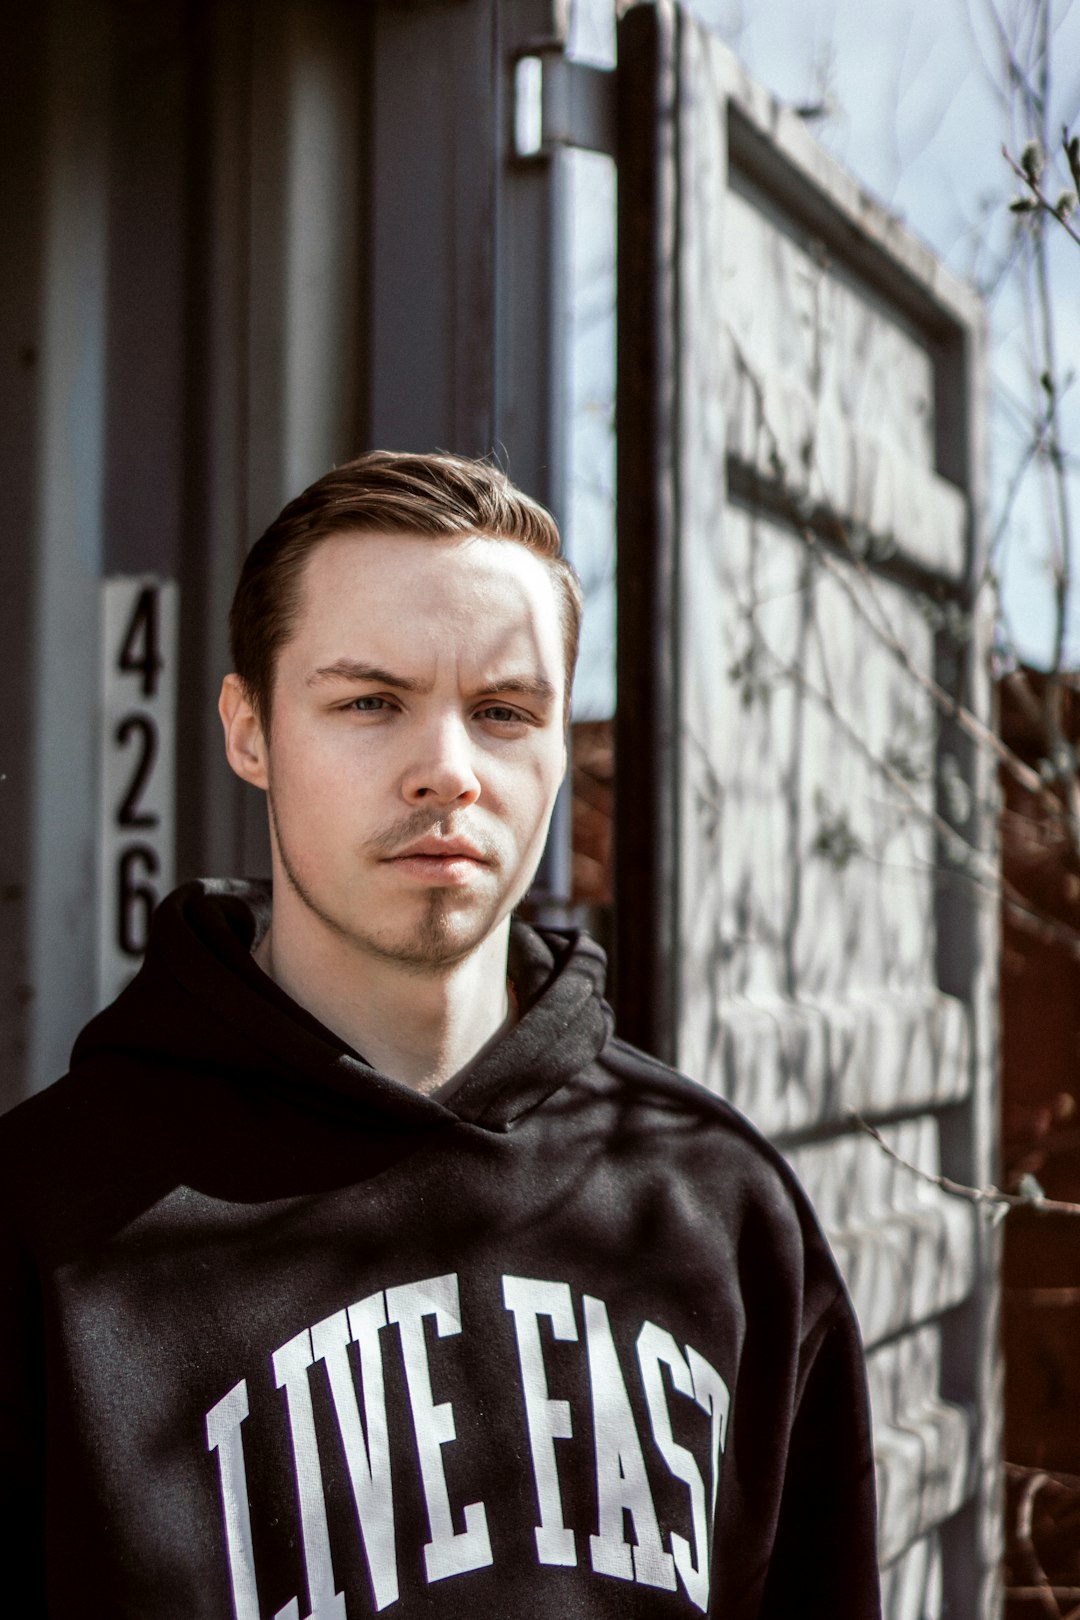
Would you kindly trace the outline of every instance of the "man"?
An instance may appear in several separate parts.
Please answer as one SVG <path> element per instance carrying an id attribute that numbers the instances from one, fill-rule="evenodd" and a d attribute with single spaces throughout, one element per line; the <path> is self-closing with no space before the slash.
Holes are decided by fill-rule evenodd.
<path id="1" fill-rule="evenodd" d="M 248 556 L 231 615 L 235 672 L 225 677 L 220 706 L 230 764 L 268 797 L 274 884 L 209 881 L 182 888 L 159 909 L 147 961 L 130 987 L 78 1037 L 69 1076 L 13 1113 L 0 1128 L 0 1194 L 4 1198 L 0 1417 L 3 1443 L 6 1614 L 165 1620 L 343 1620 L 376 1612 L 479 1617 L 724 1616 L 870 1620 L 877 1611 L 873 1480 L 861 1353 L 849 1303 L 810 1210 L 782 1161 L 728 1106 L 613 1037 L 599 950 L 577 932 L 537 931 L 510 919 L 536 868 L 561 776 L 581 598 L 551 518 L 484 462 L 376 453 L 333 471 L 288 507 Z"/>

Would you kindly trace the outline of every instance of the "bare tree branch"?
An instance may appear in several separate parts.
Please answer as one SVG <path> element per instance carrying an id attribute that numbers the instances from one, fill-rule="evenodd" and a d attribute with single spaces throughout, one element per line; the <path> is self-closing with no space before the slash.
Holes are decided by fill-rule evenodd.
<path id="1" fill-rule="evenodd" d="M 1042 189 L 1038 181 L 1030 176 L 1009 152 L 1008 147 L 1003 145 L 1002 152 L 1009 166 L 1029 191 L 1038 210 L 1052 217 L 1058 225 L 1080 246 L 1080 233 L 1069 221 L 1067 217 L 1063 217 L 1056 204 L 1051 202 Z"/>
<path id="2" fill-rule="evenodd" d="M 881 1132 L 867 1121 L 856 1111 L 852 1110 L 849 1115 L 854 1124 L 876 1141 L 887 1157 L 925 1183 L 977 1206 L 1005 1213 L 1013 1209 L 1024 1208 L 1042 1214 L 1080 1216 L 1080 1204 L 1052 1199 L 1039 1195 L 1007 1193 L 995 1186 L 975 1187 L 958 1182 L 949 1177 L 924 1170 L 903 1157 L 886 1141 Z"/>

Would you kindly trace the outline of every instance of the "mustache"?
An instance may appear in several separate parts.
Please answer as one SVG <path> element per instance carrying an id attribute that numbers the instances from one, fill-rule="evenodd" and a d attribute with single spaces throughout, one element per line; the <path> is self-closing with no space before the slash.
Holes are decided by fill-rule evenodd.
<path id="1" fill-rule="evenodd" d="M 499 853 L 496 845 L 459 816 L 420 808 L 370 838 L 368 845 L 370 851 L 382 858 L 391 858 L 416 841 L 431 834 L 447 839 L 460 838 L 472 845 L 485 860 L 496 861 Z"/>

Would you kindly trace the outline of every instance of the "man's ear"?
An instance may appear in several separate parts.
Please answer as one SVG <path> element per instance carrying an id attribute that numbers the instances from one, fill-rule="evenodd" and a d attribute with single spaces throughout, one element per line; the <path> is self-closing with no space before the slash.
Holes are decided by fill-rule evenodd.
<path id="1" fill-rule="evenodd" d="M 265 790 L 268 786 L 268 753 L 262 727 L 249 699 L 245 685 L 237 674 L 229 673 L 224 677 L 218 707 L 224 730 L 226 756 L 232 769 L 243 780 Z"/>

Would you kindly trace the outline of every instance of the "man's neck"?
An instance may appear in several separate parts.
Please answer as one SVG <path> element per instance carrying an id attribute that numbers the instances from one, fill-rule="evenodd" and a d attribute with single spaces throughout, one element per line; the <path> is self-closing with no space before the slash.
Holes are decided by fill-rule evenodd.
<path id="1" fill-rule="evenodd" d="M 515 1012 L 506 977 L 509 918 L 470 955 L 447 969 L 423 971 L 370 955 L 320 932 L 317 938 L 296 939 L 292 930 L 270 927 L 253 951 L 256 962 L 279 986 L 381 1072 L 422 1093 L 432 1093 L 472 1063 L 513 1024 Z"/>

